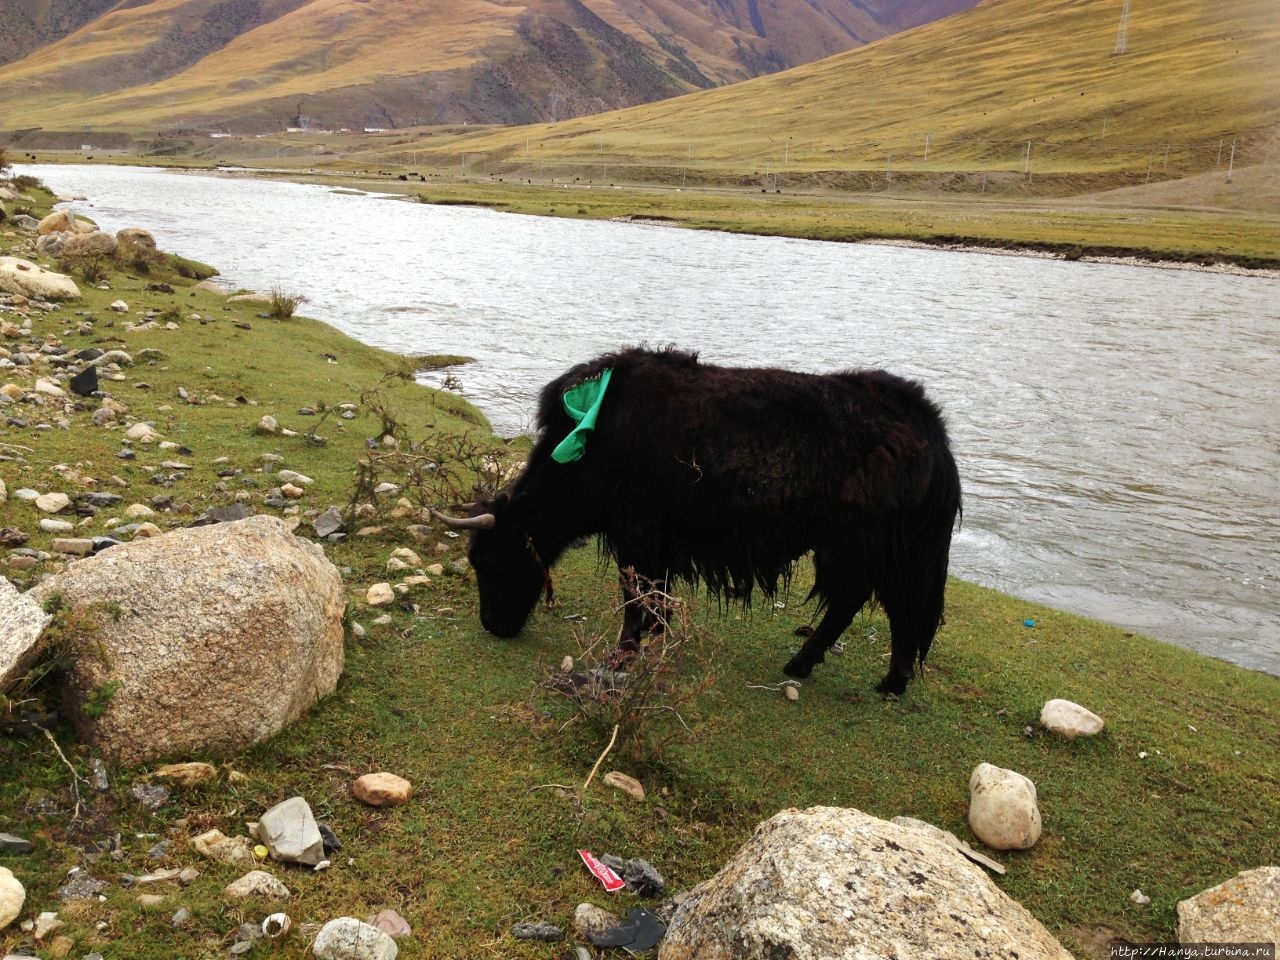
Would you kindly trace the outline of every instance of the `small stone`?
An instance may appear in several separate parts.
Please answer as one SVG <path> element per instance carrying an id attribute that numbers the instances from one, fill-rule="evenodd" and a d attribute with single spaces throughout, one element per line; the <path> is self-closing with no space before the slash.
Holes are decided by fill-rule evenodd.
<path id="1" fill-rule="evenodd" d="M 269 900 L 288 899 L 292 894 L 282 882 L 266 871 L 253 870 L 224 888 L 224 894 L 237 899 L 253 897 Z"/>
<path id="2" fill-rule="evenodd" d="M 125 432 L 124 437 L 129 440 L 146 444 L 158 441 L 162 436 L 151 425 L 144 422 L 138 422 L 129 427 Z"/>
<path id="3" fill-rule="evenodd" d="M 283 495 L 291 499 L 297 499 L 302 497 L 305 493 L 304 489 L 293 484 L 285 483 L 280 488 Z"/>
<path id="4" fill-rule="evenodd" d="M 443 565 L 439 563 L 434 563 L 425 568 L 426 573 L 432 576 L 439 577 L 444 575 L 445 569 Z"/>
<path id="5" fill-rule="evenodd" d="M 94 552 L 94 543 L 92 539 L 82 538 L 53 538 L 50 549 L 55 553 L 79 556 L 87 556 Z"/>
<path id="6" fill-rule="evenodd" d="M 317 536 L 323 538 L 342 531 L 345 527 L 341 511 L 336 507 L 329 507 L 311 522 Z"/>
<path id="7" fill-rule="evenodd" d="M 215 828 L 193 838 L 190 845 L 199 853 L 220 862 L 236 866 L 245 866 L 252 867 L 256 863 L 253 852 L 253 842 L 247 837 L 230 838 Z"/>
<path id="8" fill-rule="evenodd" d="M 130 789 L 129 796 L 146 809 L 154 811 L 160 809 L 168 800 L 170 796 L 170 790 L 166 786 L 141 783 L 137 783 Z"/>
<path id="9" fill-rule="evenodd" d="M 41 518 L 39 522 L 40 529 L 51 534 L 59 534 L 72 532 L 75 528 L 74 524 L 64 521 L 48 518 Z"/>
<path id="10" fill-rule="evenodd" d="M 31 841 L 25 839 L 9 833 L 0 832 L 0 855 L 13 856 L 29 854 L 35 849 Z"/>
<path id="11" fill-rule="evenodd" d="M 314 482 L 313 478 L 307 476 L 292 470 L 283 469 L 278 472 L 278 477 L 282 483 L 289 483 L 304 486 L 312 485 Z"/>
<path id="12" fill-rule="evenodd" d="M 786 684 L 783 689 L 785 698 L 792 702 L 800 700 L 800 693 L 798 688 L 793 684 Z"/>
<path id="13" fill-rule="evenodd" d="M 1144 893 L 1140 888 L 1135 888 L 1131 893 L 1129 898 L 1131 902 L 1142 907 L 1150 904 L 1150 897 Z"/>
<path id="14" fill-rule="evenodd" d="M 645 800 L 645 789 L 638 780 L 626 774 L 616 771 L 612 771 L 605 774 L 603 778 L 604 782 L 637 800 Z"/>
<path id="15" fill-rule="evenodd" d="M 605 936 L 620 926 L 619 920 L 611 913 L 593 904 L 584 902 L 579 904 L 575 910 L 573 924 L 575 932 L 580 939 L 595 943 L 596 938 Z"/>
<path id="16" fill-rule="evenodd" d="M 317 934 L 312 949 L 317 960 L 395 960 L 398 955 L 398 946 L 391 936 L 376 927 L 352 917 L 339 917 L 326 923 Z"/>
<path id="17" fill-rule="evenodd" d="M 139 894 L 136 899 L 139 904 L 145 909 L 151 909 L 162 905 L 167 902 L 167 896 L 159 894 Z"/>
<path id="18" fill-rule="evenodd" d="M 971 801 L 968 818 L 975 835 L 987 845 L 997 850 L 1028 849 L 1038 841 L 1042 827 L 1035 786 L 1032 781 L 1017 772 L 982 763 L 975 768 L 970 780 Z"/>
<path id="19" fill-rule="evenodd" d="M 258 432 L 266 434 L 277 434 L 280 430 L 280 426 L 276 418 L 268 414 L 263 416 L 260 420 L 256 428 Z"/>
<path id="20" fill-rule="evenodd" d="M 217 769 L 212 765 L 201 761 L 162 765 L 151 773 L 152 777 L 173 781 L 183 786 L 193 786 L 209 782 L 217 778 Z"/>
<path id="21" fill-rule="evenodd" d="M 1040 714 L 1040 723 L 1049 730 L 1070 738 L 1096 735 L 1104 729 L 1103 719 L 1085 707 L 1065 699 L 1054 699 L 1045 703 Z"/>
<path id="22" fill-rule="evenodd" d="M 407 803 L 412 796 L 413 788 L 410 782 L 394 774 L 386 772 L 378 772 L 361 776 L 352 784 L 352 792 L 355 797 L 367 805 L 378 807 L 398 806 Z"/>
<path id="23" fill-rule="evenodd" d="M 128 313 L 129 307 L 127 303 L 122 299 L 118 299 L 110 304 L 108 308 L 112 311 L 118 313 Z"/>
<path id="24" fill-rule="evenodd" d="M 558 927 L 545 921 L 536 923 L 519 923 L 514 925 L 511 930 L 512 936 L 517 939 L 547 942 L 557 942 L 564 939 L 564 932 Z"/>
<path id="25" fill-rule="evenodd" d="M 366 602 L 371 606 L 380 606 L 388 604 L 394 601 L 395 595 L 389 583 L 383 582 L 373 584 L 368 589 L 366 595 Z"/>
<path id="26" fill-rule="evenodd" d="M 273 859 L 286 862 L 294 862 L 313 866 L 323 859 L 323 841 L 311 810 L 305 799 L 296 795 L 274 806 L 262 814 L 259 820 L 257 832 L 258 837 L 268 848 Z"/>
<path id="27" fill-rule="evenodd" d="M 367 921 L 371 925 L 375 927 L 394 939 L 410 936 L 412 933 L 412 929 L 408 922 L 395 911 L 390 909 L 384 909 Z"/>
<path id="28" fill-rule="evenodd" d="M 65 493 L 53 492 L 37 496 L 34 501 L 36 508 L 45 513 L 57 513 L 69 506 L 71 501 Z"/>

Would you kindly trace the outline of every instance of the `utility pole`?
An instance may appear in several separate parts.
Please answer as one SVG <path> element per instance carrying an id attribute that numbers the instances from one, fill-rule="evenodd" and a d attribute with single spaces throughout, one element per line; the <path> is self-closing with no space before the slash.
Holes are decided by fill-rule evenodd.
<path id="1" fill-rule="evenodd" d="M 928 158 L 931 138 L 931 133 L 926 133 L 925 137 L 924 150 L 924 156 L 923 158 L 926 162 Z"/>
<path id="2" fill-rule="evenodd" d="M 1024 176 L 1029 176 L 1029 165 L 1032 141 L 1028 140 L 1026 144 L 1026 152 L 1024 164 Z"/>
<path id="3" fill-rule="evenodd" d="M 1235 154 L 1236 141 L 1233 139 L 1231 146 L 1228 174 L 1227 175 L 1227 182 L 1229 183 L 1233 182 L 1234 152 Z"/>

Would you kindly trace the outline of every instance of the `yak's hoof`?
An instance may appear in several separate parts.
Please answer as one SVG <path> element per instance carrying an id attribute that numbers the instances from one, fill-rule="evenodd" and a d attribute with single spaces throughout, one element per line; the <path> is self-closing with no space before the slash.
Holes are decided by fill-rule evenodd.
<path id="1" fill-rule="evenodd" d="M 797 657 L 787 663 L 783 668 L 783 673 L 791 678 L 803 679 L 807 678 L 811 675 L 813 664 L 802 660 Z"/>
<path id="2" fill-rule="evenodd" d="M 898 696 L 904 693 L 910 678 L 891 673 L 885 676 L 876 686 L 876 690 L 882 694 Z"/>

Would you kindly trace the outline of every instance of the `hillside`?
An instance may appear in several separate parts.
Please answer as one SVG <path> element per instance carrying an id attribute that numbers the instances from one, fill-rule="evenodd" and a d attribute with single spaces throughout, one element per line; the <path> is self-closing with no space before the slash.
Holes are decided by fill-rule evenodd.
<path id="1" fill-rule="evenodd" d="M 415 163 L 446 167 L 464 156 L 493 173 L 536 169 L 560 175 L 698 182 L 734 182 L 766 188 L 901 189 L 920 181 L 951 192 L 970 192 L 1056 180 L 1059 193 L 1079 193 L 1277 161 L 1276 132 L 1280 127 L 1280 24 L 1272 0 L 1243 0 L 1228 6 L 1185 0 L 1134 6 L 1127 28 L 1127 53 L 1115 53 L 1121 6 L 1111 0 L 988 0 L 966 12 L 846 53 L 768 77 L 606 115 L 523 129 L 470 131 L 400 143 L 396 149 L 414 151 Z M 370 143 L 367 157 L 383 157 L 385 148 Z"/>
<path id="2" fill-rule="evenodd" d="M 77 6 L 64 0 L 17 0 L 0 11 L 0 75 L 0 130 L 41 127 L 47 130 L 213 128 L 252 133 L 300 126 L 359 129 L 450 123 L 517 123 L 558 119 L 643 103 L 755 77 L 819 59 L 967 8 L 976 0 L 724 0 L 536 0 L 521 4 L 480 0 L 123 0 Z"/>

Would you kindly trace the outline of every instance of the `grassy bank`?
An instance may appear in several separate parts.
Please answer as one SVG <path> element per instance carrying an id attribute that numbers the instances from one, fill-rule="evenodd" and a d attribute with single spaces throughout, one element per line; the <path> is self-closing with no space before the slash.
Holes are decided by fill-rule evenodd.
<path id="1" fill-rule="evenodd" d="M 1253 866 L 1280 861 L 1279 680 L 956 581 L 927 675 L 896 702 L 872 693 L 887 654 L 887 625 L 877 612 L 858 617 L 845 656 L 829 658 L 792 703 L 775 688 L 799 627 L 809 621 L 803 572 L 785 606 L 724 615 L 691 599 L 686 656 L 670 687 L 688 732 L 668 714 L 645 730 L 647 748 L 621 743 L 603 766 L 640 777 L 649 795 L 640 803 L 595 781 L 578 799 L 551 785 L 583 785 L 610 734 L 541 684 L 566 654 L 579 655 L 585 638 L 614 635 L 614 581 L 589 548 L 572 553 L 557 575 L 558 609 L 538 612 L 522 639 L 496 642 L 477 626 L 470 577 L 448 574 L 412 591 L 380 627 L 362 600 L 396 546 L 426 552 L 385 497 L 365 523 L 380 530 L 326 548 L 349 584 L 349 618 L 367 631 L 347 638 L 347 671 L 335 695 L 268 743 L 227 757 L 190 757 L 223 764 L 215 784 L 176 790 L 160 811 L 146 812 L 127 795 L 147 769 L 114 769 L 105 794 L 81 788 L 88 807 L 73 819 L 70 770 L 42 734 L 0 734 L 0 829 L 35 841 L 34 855 L 0 857 L 28 888 L 24 918 L 58 908 L 72 954 L 151 960 L 226 956 L 238 926 L 284 908 L 296 925 L 285 939 L 256 947 L 250 956 L 309 957 L 306 924 L 396 908 L 415 928 L 401 957 L 563 957 L 565 946 L 518 943 L 508 933 L 515 921 L 548 920 L 567 928 L 575 904 L 588 899 L 616 911 L 639 902 L 628 893 L 609 901 L 576 861 L 577 847 L 648 859 L 677 891 L 710 877 L 761 820 L 786 807 L 829 804 L 922 817 L 966 838 L 967 780 L 982 760 L 1017 769 L 1037 782 L 1046 833 L 1030 852 L 997 855 L 1009 871 L 998 883 L 1081 956 L 1105 956 L 1107 939 L 1171 940 L 1177 901 Z M 11 498 L 0 507 L 0 527 L 20 527 L 47 550 L 35 510 L 11 496 L 18 487 L 74 492 L 92 479 L 134 503 L 165 493 L 191 513 L 160 513 L 154 522 L 173 528 L 244 490 L 257 511 L 273 480 L 260 472 L 265 453 L 316 479 L 297 506 L 302 513 L 352 501 L 372 442 L 389 434 L 467 459 L 491 443 L 483 419 L 454 394 L 428 391 L 396 375 L 417 364 L 364 346 L 313 320 L 263 318 L 264 304 L 232 304 L 160 266 L 145 276 L 110 266 L 105 291 L 82 285 L 85 300 L 32 316 L 33 334 L 71 347 L 121 347 L 136 359 L 107 389 L 189 452 L 179 457 L 193 467 L 165 487 L 152 482 L 172 454 L 142 447 L 134 461 L 119 461 L 120 430 L 92 426 L 93 400 L 47 431 L 35 410 L 0 428 L 1 463 Z M 295 893 L 288 905 L 228 902 L 220 890 L 243 872 L 200 858 L 188 840 L 211 826 L 233 834 L 291 791 L 302 795 L 345 844 L 325 873 L 271 866 Z M 1038 709 L 1051 697 L 1074 698 L 1107 718 L 1099 738 L 1070 743 L 1037 730 Z M 387 812 L 363 807 L 349 796 L 352 775 L 384 768 L 418 785 L 410 805 Z M 165 903 L 144 907 L 118 876 L 191 865 L 203 873 L 189 888 L 160 887 Z M 77 864 L 108 883 L 105 901 L 59 907 L 55 892 Z M 55 736 L 75 773 L 85 776 L 91 757 L 63 728 Z M 384 446 L 379 476 L 423 493 Z M 267 436 L 254 428 L 269 413 L 299 436 Z M 0 932 L 0 951 L 31 945 L 17 925 Z M 7 574 L 23 587 L 58 565 L 53 562 Z M 124 331 L 147 308 L 164 318 L 155 330 Z M 546 191 L 583 207 L 600 192 Z M 461 545 L 440 532 L 442 562 L 460 557 Z M 120 856 L 90 852 L 119 833 Z M 147 856 L 159 838 L 174 841 L 163 857 Z M 127 318 L 107 309 L 119 297 L 131 305 Z M 21 240 L 3 225 L 0 251 Z M 1129 900 L 1134 887 L 1152 897 L 1147 907 Z M 176 928 L 170 919 L 181 906 L 191 918 Z M 100 517 L 82 529 L 102 533 Z"/>

